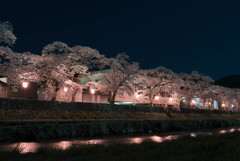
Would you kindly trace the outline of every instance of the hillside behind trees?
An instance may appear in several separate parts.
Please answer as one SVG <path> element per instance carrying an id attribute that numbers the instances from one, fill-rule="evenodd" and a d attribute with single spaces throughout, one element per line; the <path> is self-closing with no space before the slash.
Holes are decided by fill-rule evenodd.
<path id="1" fill-rule="evenodd" d="M 231 88 L 240 88 L 240 74 L 238 74 L 234 75 L 226 76 L 215 81 L 215 84 L 218 85 Z"/>

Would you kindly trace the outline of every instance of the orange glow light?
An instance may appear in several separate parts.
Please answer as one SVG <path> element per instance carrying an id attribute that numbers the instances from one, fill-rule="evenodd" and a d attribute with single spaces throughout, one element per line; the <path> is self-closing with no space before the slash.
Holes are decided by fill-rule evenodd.
<path id="1" fill-rule="evenodd" d="M 28 82 L 22 82 L 22 84 L 23 88 L 27 88 L 29 84 Z"/>
<path id="2" fill-rule="evenodd" d="M 90 91 L 92 95 L 93 94 L 95 93 L 95 89 L 91 89 Z"/>
<path id="3" fill-rule="evenodd" d="M 67 92 L 68 91 L 68 87 L 64 87 L 64 92 Z"/>
<path id="4" fill-rule="evenodd" d="M 196 101 L 194 100 L 191 101 L 193 102 L 191 103 L 196 104 Z"/>

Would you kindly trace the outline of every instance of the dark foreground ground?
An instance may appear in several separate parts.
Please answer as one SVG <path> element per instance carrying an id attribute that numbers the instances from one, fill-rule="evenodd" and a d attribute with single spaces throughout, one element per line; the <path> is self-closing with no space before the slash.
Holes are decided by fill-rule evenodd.
<path id="1" fill-rule="evenodd" d="M 3 161 L 240 161 L 240 132 L 233 132 L 233 133 L 213 135 L 209 136 L 204 135 L 200 136 L 194 138 L 189 136 L 185 136 L 173 141 L 168 141 L 161 143 L 145 142 L 141 144 L 114 144 L 106 146 L 98 145 L 88 145 L 79 147 L 75 146 L 72 147 L 67 150 L 51 149 L 40 149 L 35 153 L 20 154 L 20 150 L 12 149 L 7 152 L 0 152 L 0 160 Z"/>

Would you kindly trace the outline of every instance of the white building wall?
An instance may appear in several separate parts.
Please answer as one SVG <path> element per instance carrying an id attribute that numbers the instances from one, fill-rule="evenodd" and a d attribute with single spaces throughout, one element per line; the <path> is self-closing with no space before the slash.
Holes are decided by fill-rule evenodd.
<path id="1" fill-rule="evenodd" d="M 3 77 L 5 78 L 0 78 L 0 82 L 1 81 L 5 83 L 9 82 L 8 81 L 7 78 Z"/>
<path id="2" fill-rule="evenodd" d="M 76 93 L 75 100 L 75 102 L 83 102 L 83 96 L 82 89 L 78 89 Z"/>
<path id="3" fill-rule="evenodd" d="M 83 95 L 82 100 L 82 102 L 91 103 L 108 103 L 108 101 L 107 96 L 92 94 L 83 94 L 82 97 Z"/>

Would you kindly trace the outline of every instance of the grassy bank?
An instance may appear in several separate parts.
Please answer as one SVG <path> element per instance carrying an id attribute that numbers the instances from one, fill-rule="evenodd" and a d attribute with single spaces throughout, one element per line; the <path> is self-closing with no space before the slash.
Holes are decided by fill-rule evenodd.
<path id="1" fill-rule="evenodd" d="M 52 149 L 40 149 L 35 153 L 20 154 L 18 150 L 14 149 L 7 152 L 0 152 L 1 161 L 10 161 L 14 160 L 23 161 L 79 161 L 134 161 L 134 160 L 139 161 L 193 161 L 236 161 L 240 160 L 240 155 L 239 151 L 240 147 L 240 132 L 233 132 L 233 133 L 213 135 L 211 136 L 204 136 L 204 135 L 193 138 L 189 136 L 185 136 L 173 141 L 168 141 L 161 143 L 146 142 L 139 144 L 114 144 L 106 146 L 98 145 L 89 145 L 78 147 L 74 146 L 66 150 Z"/>

